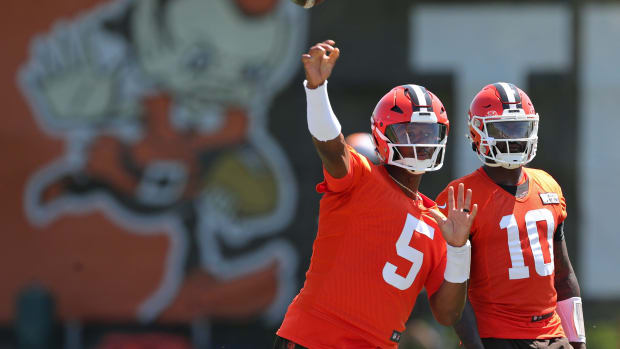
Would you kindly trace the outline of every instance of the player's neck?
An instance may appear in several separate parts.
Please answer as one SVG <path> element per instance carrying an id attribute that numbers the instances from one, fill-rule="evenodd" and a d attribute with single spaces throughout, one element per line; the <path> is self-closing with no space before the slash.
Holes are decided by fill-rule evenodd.
<path id="1" fill-rule="evenodd" d="M 422 176 L 422 174 L 415 174 L 405 169 L 396 166 L 388 165 L 384 165 L 388 173 L 405 194 L 409 197 L 413 199 L 417 199 L 417 195 Z"/>
<path id="2" fill-rule="evenodd" d="M 502 167 L 493 167 L 484 165 L 483 168 L 487 175 L 496 183 L 500 185 L 513 186 L 517 186 L 522 178 L 524 172 L 521 167 L 514 169 L 506 169 Z"/>

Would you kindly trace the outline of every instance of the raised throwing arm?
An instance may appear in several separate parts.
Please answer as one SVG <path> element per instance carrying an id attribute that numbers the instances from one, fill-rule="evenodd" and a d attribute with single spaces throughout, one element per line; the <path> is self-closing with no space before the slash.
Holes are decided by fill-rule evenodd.
<path id="1" fill-rule="evenodd" d="M 311 47 L 308 52 L 302 55 L 302 60 L 306 76 L 307 116 L 308 125 L 315 146 L 325 168 L 330 175 L 335 178 L 342 178 L 349 172 L 350 155 L 343 137 L 340 124 L 332 110 L 327 93 L 327 80 L 331 74 L 340 53 L 333 40 L 327 40 Z"/>

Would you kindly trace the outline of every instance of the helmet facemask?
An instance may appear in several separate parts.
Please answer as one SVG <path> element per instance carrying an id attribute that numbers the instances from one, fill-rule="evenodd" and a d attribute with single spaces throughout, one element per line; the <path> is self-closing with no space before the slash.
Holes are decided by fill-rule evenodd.
<path id="1" fill-rule="evenodd" d="M 446 125 L 434 122 L 404 122 L 390 125 L 386 127 L 385 135 L 376 129 L 378 135 L 386 142 L 389 148 L 387 159 L 383 159 L 386 164 L 397 166 L 411 171 L 417 174 L 421 174 L 427 171 L 432 171 L 439 170 L 443 164 L 445 149 L 447 138 Z"/>
<path id="2" fill-rule="evenodd" d="M 538 114 L 530 115 L 525 115 L 522 111 L 516 114 L 497 116 L 473 116 L 469 122 L 470 130 L 477 133 L 481 141 L 477 146 L 477 153 L 480 159 L 485 165 L 493 167 L 502 167 L 508 169 L 514 169 L 522 166 L 530 162 L 536 155 L 538 137 L 537 136 L 539 118 Z"/>

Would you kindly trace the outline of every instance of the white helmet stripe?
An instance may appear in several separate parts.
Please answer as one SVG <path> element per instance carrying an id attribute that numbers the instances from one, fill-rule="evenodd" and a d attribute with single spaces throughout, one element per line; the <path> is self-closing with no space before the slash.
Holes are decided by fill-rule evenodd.
<path id="1" fill-rule="evenodd" d="M 429 93 L 427 92 L 425 88 L 418 85 L 408 84 L 407 87 L 414 91 L 417 100 L 416 103 L 420 106 L 426 105 L 430 105 L 431 102 Z M 424 107 L 420 107 L 420 111 L 424 112 L 428 111 L 428 108 Z"/>
<path id="2" fill-rule="evenodd" d="M 511 88 L 510 88 L 509 84 L 502 82 L 499 83 L 499 84 L 504 90 L 509 103 L 514 103 L 516 102 L 516 98 L 514 94 L 514 90 Z"/>
<path id="3" fill-rule="evenodd" d="M 507 83 L 501 82 L 497 84 L 500 85 L 503 89 L 507 99 L 508 99 L 510 109 L 517 109 L 517 104 L 516 106 L 517 99 L 515 95 L 515 90 L 511 88 L 509 84 Z"/>

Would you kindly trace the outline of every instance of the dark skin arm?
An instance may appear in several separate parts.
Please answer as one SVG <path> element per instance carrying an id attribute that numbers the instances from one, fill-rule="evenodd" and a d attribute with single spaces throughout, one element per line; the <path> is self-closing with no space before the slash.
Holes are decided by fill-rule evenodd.
<path id="1" fill-rule="evenodd" d="M 469 302 L 467 302 L 463 311 L 463 314 L 460 320 L 453 326 L 457 334 L 462 342 L 464 347 L 468 349 L 484 349 L 482 342 L 479 335 L 475 314 L 471 305 Z"/>
<path id="2" fill-rule="evenodd" d="M 450 187 L 448 191 L 448 217 L 446 217 L 439 211 L 431 210 L 430 212 L 440 228 L 442 235 L 448 244 L 455 247 L 460 247 L 466 244 L 470 234 L 471 226 L 477 213 L 478 206 L 475 204 L 471 207 L 471 199 L 472 193 L 471 189 L 467 189 L 467 196 L 464 195 L 465 190 L 462 182 L 458 188 L 458 195 L 455 205 L 454 196 L 454 188 Z M 439 323 L 446 326 L 451 326 L 457 322 L 460 318 L 465 305 L 467 292 L 467 282 L 459 283 L 454 283 L 444 280 L 438 291 L 433 294 L 430 298 L 430 305 L 434 316 Z"/>
<path id="3" fill-rule="evenodd" d="M 311 47 L 307 53 L 302 55 L 302 62 L 304 66 L 308 89 L 314 89 L 324 84 L 331 74 L 340 53 L 333 40 L 327 40 Z M 313 137 L 313 142 L 320 158 L 327 172 L 334 178 L 342 178 L 348 173 L 349 169 L 350 154 L 346 145 L 343 135 L 339 134 L 336 138 L 326 141 L 321 141 Z"/>
<path id="4" fill-rule="evenodd" d="M 554 259 L 555 277 L 554 281 L 558 302 L 573 297 L 580 297 L 580 288 L 569 258 L 565 240 L 560 241 L 555 241 L 554 246 Z M 586 347 L 585 343 L 575 342 L 569 343 L 576 349 L 585 349 Z"/>
<path id="5" fill-rule="evenodd" d="M 450 326 L 460 320 L 466 299 L 466 283 L 452 283 L 444 280 L 439 290 L 430 297 L 430 304 L 432 312 L 436 320 L 441 324 L 445 326 Z"/>
<path id="6" fill-rule="evenodd" d="M 350 153 L 346 146 L 343 134 L 339 134 L 337 138 L 324 142 L 320 141 L 313 137 L 312 139 L 318 154 L 327 172 L 334 178 L 342 178 L 348 173 L 350 164 Z"/>

